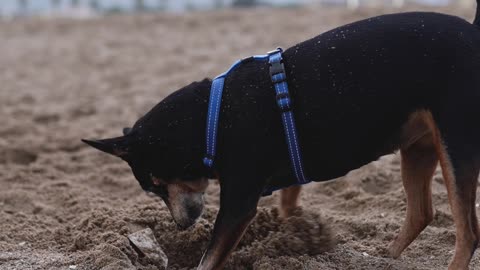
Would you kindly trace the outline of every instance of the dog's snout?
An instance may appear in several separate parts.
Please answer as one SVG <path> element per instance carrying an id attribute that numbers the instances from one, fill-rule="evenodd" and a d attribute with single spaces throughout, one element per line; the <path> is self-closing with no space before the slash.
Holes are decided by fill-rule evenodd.
<path id="1" fill-rule="evenodd" d="M 176 224 L 178 229 L 181 230 L 185 230 L 187 229 L 196 223 L 196 219 L 185 219 L 187 220 L 177 221 L 176 219 Z"/>
<path id="2" fill-rule="evenodd" d="M 186 211 L 187 215 L 189 218 L 194 220 L 194 221 L 200 217 L 203 211 L 204 206 L 203 197 L 202 195 L 201 201 L 196 201 L 192 203 L 186 205 Z"/>
<path id="3" fill-rule="evenodd" d="M 201 215 L 203 211 L 204 207 L 204 202 L 203 193 L 178 193 L 172 192 L 170 193 L 175 196 L 171 196 L 166 200 L 164 197 L 164 201 L 169 209 L 174 220 L 180 229 L 185 229 L 193 225 Z"/>

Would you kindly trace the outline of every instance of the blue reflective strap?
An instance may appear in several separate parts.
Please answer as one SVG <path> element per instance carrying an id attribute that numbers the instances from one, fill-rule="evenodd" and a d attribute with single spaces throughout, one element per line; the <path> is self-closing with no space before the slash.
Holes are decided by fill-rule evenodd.
<path id="1" fill-rule="evenodd" d="M 257 55 L 236 61 L 227 71 L 221 74 L 214 78 L 212 82 L 209 101 L 208 113 L 207 117 L 206 140 L 206 154 L 203 160 L 204 165 L 209 168 L 213 168 L 216 151 L 216 141 L 218 129 L 219 117 L 220 110 L 221 106 L 222 94 L 224 86 L 225 79 L 227 75 L 237 68 L 240 64 L 244 62 L 249 61 L 267 60 L 269 57 L 269 55 Z"/>
<path id="2" fill-rule="evenodd" d="M 295 121 L 292 110 L 292 103 L 288 88 L 285 69 L 283 64 L 282 53 L 282 49 L 278 49 L 271 53 L 269 58 L 270 70 L 270 74 L 276 93 L 276 98 L 277 104 L 281 112 L 282 121 L 291 162 L 298 184 L 304 184 L 309 182 L 305 175 L 299 141 L 296 129 Z"/>
<path id="3" fill-rule="evenodd" d="M 213 168 L 213 163 L 216 151 L 216 141 L 218 126 L 218 122 L 222 96 L 223 88 L 225 79 L 225 75 L 221 75 L 214 79 L 212 83 L 209 102 L 209 108 L 207 118 L 206 141 L 206 155 L 203 161 L 205 165 L 209 168 Z"/>
<path id="4" fill-rule="evenodd" d="M 265 55 L 257 55 L 237 61 L 225 72 L 216 77 L 212 82 L 208 109 L 206 135 L 206 154 L 203 160 L 206 167 L 213 168 L 216 151 L 216 139 L 218 130 L 219 116 L 224 85 L 226 76 L 242 63 L 248 61 L 268 60 L 270 67 L 270 74 L 276 93 L 276 102 L 282 114 L 282 120 L 291 162 L 297 182 L 297 184 L 304 184 L 309 182 L 305 176 L 299 143 L 292 108 L 292 103 L 288 89 L 286 74 L 283 64 L 282 54 L 282 50 L 279 48 Z M 276 190 L 276 187 L 266 192 Z"/>

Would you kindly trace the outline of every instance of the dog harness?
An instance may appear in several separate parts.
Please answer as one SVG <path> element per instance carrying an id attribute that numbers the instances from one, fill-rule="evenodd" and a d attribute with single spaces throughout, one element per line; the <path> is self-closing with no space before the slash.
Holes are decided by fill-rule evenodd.
<path id="1" fill-rule="evenodd" d="M 279 48 L 264 55 L 256 55 L 236 61 L 227 71 L 214 78 L 211 87 L 207 119 L 206 136 L 206 155 L 203 161 L 206 166 L 211 169 L 213 167 L 216 150 L 216 141 L 223 88 L 226 76 L 238 67 L 242 62 L 255 60 L 256 61 L 268 60 L 271 80 L 274 85 L 276 93 L 276 101 L 280 110 L 291 162 L 297 182 L 296 184 L 304 184 L 310 182 L 305 176 L 301 153 L 292 108 L 292 103 L 288 88 L 287 79 L 282 57 L 282 49 Z M 267 191 L 263 194 L 271 194 L 276 188 Z"/>

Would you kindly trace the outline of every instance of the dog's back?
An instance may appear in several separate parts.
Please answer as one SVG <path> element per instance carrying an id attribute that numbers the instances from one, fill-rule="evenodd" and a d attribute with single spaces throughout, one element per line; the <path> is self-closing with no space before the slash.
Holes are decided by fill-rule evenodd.
<path id="1" fill-rule="evenodd" d="M 316 168 L 318 163 L 327 164 L 318 171 L 318 178 L 325 180 L 340 176 L 352 169 L 365 164 L 397 149 L 401 143 L 401 128 L 415 111 L 425 109 L 431 111 L 440 126 L 453 107 L 464 107 L 469 110 L 460 115 L 462 119 L 480 115 L 480 40 L 480 28 L 456 17 L 440 14 L 415 12 L 380 16 L 340 27 L 292 47 L 285 52 L 285 62 L 290 86 L 295 97 L 295 111 L 304 151 L 307 167 Z M 480 129 L 472 125 L 470 133 L 480 138 Z M 350 158 L 345 163 L 345 154 Z"/>

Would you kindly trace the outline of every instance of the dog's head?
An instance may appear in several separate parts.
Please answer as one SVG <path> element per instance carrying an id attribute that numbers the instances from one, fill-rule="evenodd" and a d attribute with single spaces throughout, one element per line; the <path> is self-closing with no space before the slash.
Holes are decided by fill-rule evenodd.
<path id="1" fill-rule="evenodd" d="M 162 198 L 169 209 L 175 222 L 182 228 L 186 228 L 194 224 L 203 211 L 204 205 L 204 193 L 208 185 L 209 170 L 202 163 L 204 145 L 205 107 L 208 102 L 208 97 L 201 93 L 209 90 L 211 83 L 208 79 L 204 81 L 192 84 L 174 93 L 166 98 L 136 122 L 133 128 L 123 128 L 124 136 L 102 140 L 82 140 L 87 144 L 97 149 L 121 158 L 129 164 L 135 177 L 139 182 L 142 188 L 150 194 L 155 194 Z"/>

